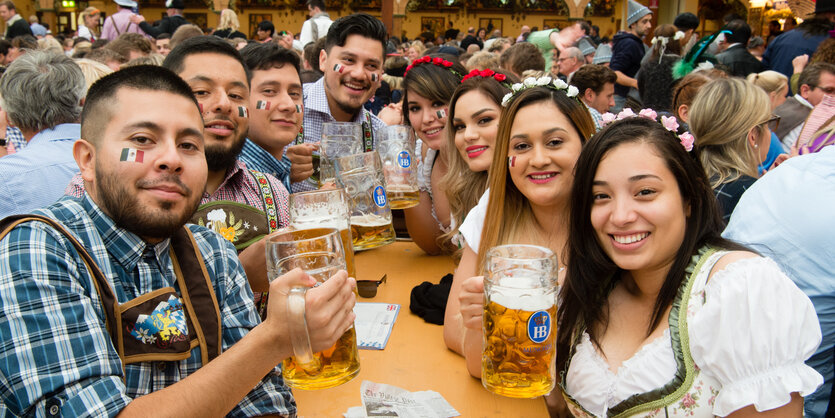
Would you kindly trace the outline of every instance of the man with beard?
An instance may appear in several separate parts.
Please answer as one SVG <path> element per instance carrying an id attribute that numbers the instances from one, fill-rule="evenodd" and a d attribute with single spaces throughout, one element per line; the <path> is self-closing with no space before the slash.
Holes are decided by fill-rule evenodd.
<path id="1" fill-rule="evenodd" d="M 293 192 L 317 189 L 316 182 L 307 181 L 314 173 L 313 154 L 317 152 L 323 124 L 327 122 L 354 122 L 362 124 L 364 151 L 371 151 L 374 147 L 374 139 L 385 123 L 363 107 L 379 86 L 383 70 L 384 55 L 387 31 L 381 21 L 365 13 L 357 13 L 337 19 L 330 27 L 324 48 L 319 57 L 320 66 L 325 75 L 317 82 L 304 85 L 304 143 L 288 148 L 286 154 L 292 164 L 291 178 Z"/>
<path id="2" fill-rule="evenodd" d="M 612 110 L 618 112 L 624 107 L 630 88 L 638 89 L 638 81 L 634 78 L 640 68 L 641 61 L 645 54 L 647 49 L 642 40 L 649 32 L 652 26 L 652 12 L 648 8 L 633 0 L 627 0 L 627 19 L 628 30 L 620 32 L 613 37 L 612 57 L 610 63 L 610 68 L 617 74 L 617 81 L 615 87 L 615 105 Z"/>
<path id="3" fill-rule="evenodd" d="M 185 224 L 199 204 L 208 173 L 204 150 L 204 124 L 190 87 L 168 69 L 152 66 L 136 66 L 107 75 L 91 87 L 81 118 L 82 139 L 76 142 L 72 151 L 83 177 L 86 191 L 81 198 L 65 197 L 25 219 L 6 219 L 2 228 L 0 271 L 0 341 L 0 416 L 97 416 L 134 415 L 213 416 L 295 415 L 295 405 L 276 365 L 292 354 L 284 297 L 270 299 L 268 319 L 259 322 L 245 275 L 231 244 L 204 227 Z M 313 351 L 327 349 L 353 323 L 354 283 L 343 270 L 306 294 L 306 321 Z M 272 281 L 270 291 L 285 295 L 293 285 L 310 287 L 315 281 L 298 269 Z"/>
<path id="4" fill-rule="evenodd" d="M 185 40 L 172 50 L 162 65 L 175 72 L 188 83 L 202 110 L 205 141 L 205 156 L 208 166 L 208 177 L 201 204 L 189 221 L 212 228 L 233 243 L 240 252 L 240 259 L 254 292 L 267 292 L 268 285 L 263 237 L 271 231 L 287 225 L 289 220 L 288 207 L 288 192 L 282 183 L 273 176 L 248 169 L 238 158 L 244 145 L 249 123 L 250 74 L 237 50 L 223 39 L 211 36 L 200 36 Z M 80 196 L 80 187 L 68 194 Z M 262 314 L 267 305 L 261 303 Z"/>

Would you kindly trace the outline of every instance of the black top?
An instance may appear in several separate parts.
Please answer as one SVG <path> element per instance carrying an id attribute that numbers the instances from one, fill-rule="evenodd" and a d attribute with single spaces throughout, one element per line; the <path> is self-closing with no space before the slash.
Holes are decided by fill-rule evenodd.
<path id="1" fill-rule="evenodd" d="M 240 38 L 247 39 L 247 36 L 243 33 L 239 31 L 232 31 L 231 28 L 226 28 L 228 29 L 216 30 L 213 35 L 221 38 L 228 39 Z"/>
<path id="2" fill-rule="evenodd" d="M 733 76 L 745 78 L 752 73 L 758 73 L 765 70 L 763 64 L 752 55 L 743 44 L 739 44 L 730 47 L 724 51 L 716 55 L 716 59 L 722 64 L 729 68 L 729 73 Z"/>
<path id="3" fill-rule="evenodd" d="M 30 27 L 28 23 L 25 19 L 19 19 L 12 24 L 8 29 L 6 34 L 7 40 L 11 41 L 13 39 L 18 36 L 29 35 L 33 35 Z"/>
<path id="4" fill-rule="evenodd" d="M 727 224 L 736 205 L 745 191 L 753 185 L 757 178 L 744 175 L 735 180 L 720 184 L 713 190 L 717 198 L 724 222 Z"/>
<path id="5" fill-rule="evenodd" d="M 166 16 L 159 21 L 158 21 L 152 26 L 146 22 L 140 22 L 139 27 L 147 34 L 155 38 L 164 33 L 167 33 L 173 35 L 177 28 L 182 25 L 190 23 L 182 16 L 178 15 Z"/>
<path id="6" fill-rule="evenodd" d="M 462 41 L 460 47 L 466 51 L 468 46 L 472 44 L 476 44 L 480 47 L 479 48 L 483 49 L 483 42 L 479 40 L 475 36 L 471 35 L 467 35 Z"/>

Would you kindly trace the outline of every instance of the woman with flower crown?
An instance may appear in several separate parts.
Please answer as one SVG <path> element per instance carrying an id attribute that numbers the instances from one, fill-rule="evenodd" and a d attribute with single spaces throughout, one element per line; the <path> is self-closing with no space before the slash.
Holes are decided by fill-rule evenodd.
<path id="1" fill-rule="evenodd" d="M 449 168 L 441 182 L 450 205 L 451 226 L 450 231 L 442 234 L 440 238 L 442 246 L 452 245 L 457 249 L 455 255 L 460 258 L 463 247 L 463 241 L 458 230 L 458 226 L 486 190 L 488 170 L 492 162 L 503 97 L 510 92 L 511 79 L 506 75 L 489 69 L 481 70 L 475 69 L 466 75 L 453 94 L 449 104 L 449 109 L 447 135 L 443 149 Z"/>
<path id="2" fill-rule="evenodd" d="M 489 192 L 467 216 L 460 230 L 466 242 L 458 269 L 455 273 L 446 309 L 444 328 L 445 343 L 452 350 L 464 356 L 469 372 L 476 377 L 481 375 L 483 288 L 482 272 L 486 251 L 495 246 L 507 244 L 533 244 L 549 248 L 557 254 L 561 266 L 565 266 L 564 248 L 568 238 L 569 203 L 571 199 L 570 187 L 574 176 L 574 166 L 584 142 L 595 132 L 594 124 L 584 104 L 579 101 L 577 88 L 546 76 L 538 79 L 531 78 L 512 86 L 513 92 L 506 95 L 502 103 L 504 108 L 493 153 L 493 159 L 488 176 Z"/>
<path id="3" fill-rule="evenodd" d="M 404 210 L 407 229 L 413 241 L 428 254 L 433 255 L 444 252 L 451 253 L 455 247 L 451 245 L 442 246 L 439 240 L 442 234 L 449 233 L 454 226 L 449 203 L 441 181 L 448 170 L 447 157 L 442 151 L 447 134 L 448 104 L 453 94 L 467 70 L 452 56 L 444 54 L 433 54 L 416 59 L 408 66 L 404 75 L 403 86 L 404 93 L 403 106 L 404 119 L 414 130 L 420 141 L 416 153 L 419 157 L 418 171 L 418 181 L 420 192 L 418 206 Z"/>
<path id="4" fill-rule="evenodd" d="M 577 161 L 570 208 L 568 255 L 570 263 L 559 301 L 557 348 L 557 375 L 561 377 L 562 394 L 555 390 L 547 399 L 553 416 L 570 412 L 574 417 L 626 416 L 665 417 L 761 416 L 802 417 L 802 397 L 815 391 L 824 379 L 805 363 L 821 342 L 821 332 L 812 303 L 773 262 L 721 237 L 724 226 L 707 177 L 688 134 L 676 135 L 674 119 L 658 122 L 654 111 L 643 111 L 637 115 L 624 114 L 589 140 Z"/>

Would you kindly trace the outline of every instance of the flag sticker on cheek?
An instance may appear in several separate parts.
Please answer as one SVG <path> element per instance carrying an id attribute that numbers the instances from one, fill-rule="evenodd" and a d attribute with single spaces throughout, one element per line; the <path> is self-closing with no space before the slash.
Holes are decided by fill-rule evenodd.
<path id="1" fill-rule="evenodd" d="M 447 114 L 445 109 L 441 109 L 435 112 L 438 119 L 441 119 L 446 118 Z"/>
<path id="2" fill-rule="evenodd" d="M 198 103 L 198 105 L 201 115 L 204 113 L 203 109 L 203 105 L 202 103 Z"/>
<path id="3" fill-rule="evenodd" d="M 302 106 L 297 104 L 295 105 L 296 111 L 297 113 L 301 113 L 302 111 Z"/>
<path id="4" fill-rule="evenodd" d="M 515 167 L 516 156 L 510 156 L 512 157 L 508 157 L 508 166 L 512 168 L 513 167 Z"/>
<path id="5" fill-rule="evenodd" d="M 268 101 L 262 101 L 260 100 L 256 102 L 256 109 L 261 110 L 269 110 L 271 105 L 272 104 Z"/>
<path id="6" fill-rule="evenodd" d="M 248 110 L 246 107 L 242 106 L 238 106 L 238 116 L 241 117 L 248 118 Z"/>
<path id="7" fill-rule="evenodd" d="M 374 82 L 378 81 L 379 77 L 380 76 L 376 73 L 372 73 L 371 76 L 371 81 Z"/>
<path id="8" fill-rule="evenodd" d="M 334 65 L 333 70 L 336 72 L 341 73 L 344 71 L 344 67 L 342 64 L 338 63 Z"/>
<path id="9" fill-rule="evenodd" d="M 125 162 L 135 162 L 142 163 L 144 158 L 144 152 L 133 148 L 123 148 L 120 157 L 120 161 Z"/>

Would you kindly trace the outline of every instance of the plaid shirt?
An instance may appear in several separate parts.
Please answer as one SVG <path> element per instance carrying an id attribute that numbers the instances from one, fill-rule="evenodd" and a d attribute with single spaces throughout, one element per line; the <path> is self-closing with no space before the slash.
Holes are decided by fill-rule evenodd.
<path id="1" fill-rule="evenodd" d="M 322 134 L 323 124 L 327 122 L 337 122 L 331 114 L 327 99 L 323 77 L 314 83 L 308 83 L 303 85 L 304 104 L 305 109 L 304 118 L 304 143 L 315 143 L 320 141 Z M 371 117 L 372 131 L 372 135 L 375 142 L 374 148 L 376 149 L 376 141 L 378 137 L 378 133 L 387 125 L 375 115 L 364 108 L 358 113 L 353 122 L 360 123 L 365 122 L 367 114 Z M 307 180 L 292 184 L 292 192 L 298 192 L 312 190 L 317 188 Z"/>
<path id="2" fill-rule="evenodd" d="M 179 361 L 134 363 L 127 365 L 124 372 L 117 352 L 105 327 L 105 316 L 91 276 L 73 247 L 62 234 L 41 222 L 29 222 L 13 229 L 0 243 L 0 324 L 0 416 L 17 415 L 47 416 L 59 407 L 61 416 L 114 416 L 134 398 L 165 388 L 191 375 L 203 365 L 199 347 L 192 349 L 190 358 Z M 84 245 L 110 282 L 119 303 L 124 303 L 140 295 L 168 286 L 178 289 L 169 253 L 169 239 L 152 246 L 134 234 L 117 226 L 86 196 L 80 199 L 65 197 L 49 207 L 35 212 L 61 221 Z M 253 296 L 234 247 L 221 236 L 202 227 L 190 225 L 207 270 L 221 311 L 223 350 L 227 350 L 260 322 L 252 301 Z M 277 366 L 229 413 L 234 417 L 270 414 L 295 415 L 295 402 Z"/>
<path id="3" fill-rule="evenodd" d="M 260 189 L 255 178 L 249 171 L 245 163 L 238 159 L 234 167 L 227 171 L 225 178 L 216 191 L 210 194 L 204 192 L 201 204 L 222 200 L 231 201 L 244 204 L 266 212 L 265 205 L 260 193 Z M 276 208 L 278 212 L 279 228 L 289 225 L 289 203 L 287 190 L 281 182 L 270 174 L 264 173 L 271 186 L 276 198 Z M 83 180 L 80 174 L 76 174 L 71 180 L 65 191 L 65 195 L 79 198 L 83 196 L 85 192 Z"/>
<path id="4" fill-rule="evenodd" d="M 288 157 L 284 156 L 279 160 L 267 151 L 249 139 L 246 139 L 244 146 L 238 159 L 244 162 L 249 168 L 272 176 L 280 180 L 284 185 L 286 190 L 290 190 L 290 181 L 291 163 Z"/>
<path id="5" fill-rule="evenodd" d="M 18 128 L 10 126 L 6 128 L 5 136 L 7 143 L 7 149 L 10 154 L 18 152 L 22 150 L 26 146 L 27 142 L 24 137 L 22 133 Z"/>

